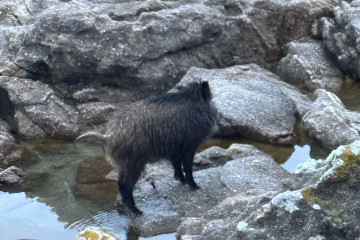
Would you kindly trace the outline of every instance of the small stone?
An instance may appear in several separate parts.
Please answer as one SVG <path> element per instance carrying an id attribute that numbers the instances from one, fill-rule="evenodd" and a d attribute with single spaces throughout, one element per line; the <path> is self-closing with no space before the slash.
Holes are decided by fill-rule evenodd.
<path id="1" fill-rule="evenodd" d="M 22 182 L 25 175 L 23 171 L 19 168 L 14 166 L 12 166 L 0 172 L 0 183 L 8 185 L 20 183 Z"/>

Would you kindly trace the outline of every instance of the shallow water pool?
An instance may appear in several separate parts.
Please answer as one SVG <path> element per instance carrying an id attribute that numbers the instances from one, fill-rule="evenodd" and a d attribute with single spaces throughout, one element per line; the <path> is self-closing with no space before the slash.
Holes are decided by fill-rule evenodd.
<path id="1" fill-rule="evenodd" d="M 24 158 L 16 164 L 28 174 L 25 180 L 19 187 L 0 190 L 0 224 L 1 240 L 16 239 L 36 239 L 41 240 L 56 239 L 67 240 L 75 239 L 79 231 L 91 226 L 101 227 L 116 235 L 121 239 L 136 240 L 140 239 L 163 240 L 175 240 L 175 234 L 166 234 L 150 238 L 141 238 L 131 229 L 128 217 L 119 214 L 116 210 L 117 185 L 115 181 L 105 179 L 111 168 L 104 159 L 101 147 L 80 144 L 82 145 L 75 148 L 71 142 L 48 139 L 40 142 L 25 143 Z M 291 172 L 295 170 L 296 165 L 314 156 L 312 152 L 313 146 L 306 145 L 284 146 L 278 146 L 241 139 L 240 140 L 231 139 L 227 140 L 212 140 L 207 145 L 217 145 L 226 148 L 235 142 L 251 144 L 270 155 L 280 164 Z"/>

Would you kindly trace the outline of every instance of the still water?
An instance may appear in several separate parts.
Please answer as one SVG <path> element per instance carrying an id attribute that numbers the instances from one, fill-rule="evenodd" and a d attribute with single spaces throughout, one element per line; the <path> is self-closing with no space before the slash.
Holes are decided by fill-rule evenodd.
<path id="1" fill-rule="evenodd" d="M 46 140 L 39 142 L 26 143 L 23 159 L 16 164 L 27 172 L 26 180 L 20 186 L 7 189 L 3 187 L 0 192 L 0 240 L 30 239 L 45 240 L 74 240 L 79 232 L 88 227 L 102 227 L 122 239 L 134 240 L 143 239 L 131 230 L 128 217 L 117 212 L 115 203 L 117 194 L 117 185 L 115 181 L 107 180 L 106 176 L 111 169 L 104 159 L 101 148 L 89 145 L 74 148 L 73 143 L 59 140 Z M 175 239 L 175 234 L 166 234 L 146 239 L 157 240 L 170 240 Z"/>
<path id="2" fill-rule="evenodd" d="M 44 203 L 43 204 L 39 198 L 28 198 L 24 192 L 11 194 L 6 192 L 0 192 L 0 223 L 1 235 L 0 239 L 52 239 L 56 240 L 67 239 L 75 239 L 77 232 L 76 230 L 66 229 L 66 223 L 62 222 L 58 219 L 58 215 L 54 212 L 52 208 Z"/>

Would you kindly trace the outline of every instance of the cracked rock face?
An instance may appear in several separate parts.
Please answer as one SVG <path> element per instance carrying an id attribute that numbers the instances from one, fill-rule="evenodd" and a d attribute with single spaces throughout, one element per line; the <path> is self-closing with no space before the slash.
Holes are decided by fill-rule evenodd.
<path id="1" fill-rule="evenodd" d="M 223 31 L 225 17 L 218 8 L 205 6 L 201 4 L 190 7 L 186 5 L 164 11 L 148 13 L 144 12 L 133 21 L 116 21 L 103 14 L 96 14 L 84 6 L 75 6 L 69 7 L 67 3 L 45 9 L 28 31 L 15 62 L 29 72 L 39 76 L 51 78 L 55 82 L 78 81 L 82 79 L 88 81 L 100 80 L 106 83 L 118 84 L 124 87 L 138 86 L 137 76 L 147 67 L 147 62 L 158 59 L 169 53 L 177 52 L 183 49 L 190 49 L 198 45 L 202 45 L 212 41 Z M 162 86 L 159 82 L 147 82 L 146 86 Z"/>
<path id="2" fill-rule="evenodd" d="M 355 239 L 360 235 L 359 222 L 359 215 L 355 215 L 359 212 L 358 201 L 356 199 L 358 184 L 358 179 L 360 159 L 359 155 L 360 145 L 360 141 L 356 141 L 348 146 L 341 146 L 330 154 L 326 159 L 317 161 L 314 167 L 314 171 L 309 172 L 307 168 L 298 169 L 297 174 L 302 178 L 312 177 L 312 184 L 308 183 L 299 190 L 289 191 L 280 194 L 273 198 L 270 203 L 266 204 L 255 213 L 244 221 L 240 222 L 237 234 L 232 235 L 245 239 L 262 239 L 266 238 L 283 239 Z M 286 232 L 288 235 L 280 234 Z"/>
<path id="3" fill-rule="evenodd" d="M 4 38 L 0 42 L 3 46 L 2 62 L 7 64 L 2 67 L 7 76 L 20 76 L 25 73 L 33 78 L 49 78 L 55 83 L 84 81 L 89 82 L 99 82 L 107 84 L 116 84 L 123 87 L 141 87 L 148 91 L 162 91 L 170 89 L 191 66 L 204 67 L 220 67 L 251 62 L 255 62 L 265 67 L 272 67 L 279 57 L 279 46 L 293 39 L 309 36 L 312 21 L 320 16 L 327 15 L 338 2 L 334 0 L 330 1 L 309 0 L 290 2 L 260 0 L 254 1 L 228 1 L 224 3 L 216 0 L 195 2 L 191 1 L 176 2 L 170 1 L 92 1 L 80 0 L 64 1 L 46 0 L 39 2 L 17 0 L 10 3 L 1 3 L 0 8 L 4 13 L 0 18 L 0 24 L 7 27 L 2 29 Z"/>

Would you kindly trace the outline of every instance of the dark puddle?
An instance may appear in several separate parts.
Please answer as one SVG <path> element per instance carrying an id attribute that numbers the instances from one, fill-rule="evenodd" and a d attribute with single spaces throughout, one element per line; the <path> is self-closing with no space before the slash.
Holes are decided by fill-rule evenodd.
<path id="1" fill-rule="evenodd" d="M 335 94 L 341 99 L 341 100 L 345 106 L 348 110 L 360 112 L 360 86 L 359 82 L 357 82 L 347 79 L 342 86 L 340 91 Z"/>
<path id="2" fill-rule="evenodd" d="M 78 233 L 74 230 L 66 229 L 66 224 L 58 219 L 58 215 L 53 211 L 52 207 L 40 202 L 38 198 L 28 198 L 24 192 L 11 194 L 9 193 L 0 191 L 0 223 L 1 239 L 51 239 L 55 240 L 70 239 L 75 239 Z"/>

